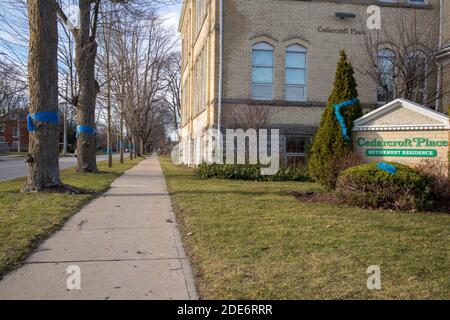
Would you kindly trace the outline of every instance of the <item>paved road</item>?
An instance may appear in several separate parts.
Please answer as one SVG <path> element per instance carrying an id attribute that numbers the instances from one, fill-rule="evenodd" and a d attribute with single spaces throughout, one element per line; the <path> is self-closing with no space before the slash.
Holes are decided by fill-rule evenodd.
<path id="1" fill-rule="evenodd" d="M 0 181 L 3 181 L 25 176 L 27 176 L 28 165 L 24 161 L 24 157 L 12 156 L 0 156 Z M 60 159 L 60 168 L 62 169 L 72 167 L 76 165 L 76 157 L 65 157 Z M 107 159 L 107 155 L 97 155 L 97 161 L 102 161 Z M 118 157 L 118 154 L 114 154 L 113 157 Z"/>
<path id="2" fill-rule="evenodd" d="M 61 230 L 44 242 L 25 262 L 24 266 L 6 276 L 0 283 L 0 300 L 9 299 L 130 299 L 198 299 L 189 262 L 184 252 L 163 174 L 157 158 L 153 157 L 142 162 L 114 181 L 109 191 L 86 206 L 66 223 Z"/>

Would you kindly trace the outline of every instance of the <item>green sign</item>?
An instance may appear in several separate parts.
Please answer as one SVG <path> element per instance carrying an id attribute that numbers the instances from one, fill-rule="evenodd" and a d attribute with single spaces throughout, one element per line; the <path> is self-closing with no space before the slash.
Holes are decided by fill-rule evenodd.
<path id="1" fill-rule="evenodd" d="M 448 140 L 431 139 L 422 137 L 414 137 L 395 140 L 388 140 L 373 138 L 375 139 L 368 139 L 361 137 L 356 140 L 356 145 L 361 148 L 367 148 L 364 154 L 368 157 L 401 157 L 434 158 L 438 156 L 437 148 L 450 146 Z"/>
<path id="2" fill-rule="evenodd" d="M 406 138 L 402 140 L 388 140 L 376 139 L 368 140 L 362 137 L 357 139 L 357 145 L 360 147 L 416 147 L 420 148 L 441 147 L 449 147 L 449 142 L 445 140 L 433 140 L 426 138 L 420 137 L 410 138 Z"/>
<path id="3" fill-rule="evenodd" d="M 433 149 L 366 149 L 366 156 L 373 157 L 381 156 L 386 157 L 437 157 L 437 150 Z"/>

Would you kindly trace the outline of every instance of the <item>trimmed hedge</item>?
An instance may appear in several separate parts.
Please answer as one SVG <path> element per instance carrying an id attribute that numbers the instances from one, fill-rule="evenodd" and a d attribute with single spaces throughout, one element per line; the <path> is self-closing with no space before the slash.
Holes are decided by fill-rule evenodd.
<path id="1" fill-rule="evenodd" d="M 222 179 L 242 180 L 265 181 L 295 181 L 306 182 L 311 180 L 307 173 L 307 170 L 305 166 L 293 166 L 281 167 L 276 175 L 266 176 L 261 175 L 261 165 L 234 165 L 208 164 L 202 163 L 197 169 L 198 176 L 203 179 L 215 178 Z"/>
<path id="2" fill-rule="evenodd" d="M 393 175 L 377 168 L 377 164 L 371 163 L 350 168 L 344 171 L 339 177 L 337 183 L 336 196 L 343 202 L 347 204 L 367 208 L 402 210 L 428 210 L 432 208 L 433 204 L 433 199 L 430 189 L 428 178 L 414 169 L 410 167 L 396 163 L 391 163 L 397 167 L 397 172 Z"/>

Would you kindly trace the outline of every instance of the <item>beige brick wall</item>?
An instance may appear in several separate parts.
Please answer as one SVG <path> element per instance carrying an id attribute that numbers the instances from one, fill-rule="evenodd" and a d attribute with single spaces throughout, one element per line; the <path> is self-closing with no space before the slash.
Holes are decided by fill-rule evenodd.
<path id="1" fill-rule="evenodd" d="M 359 98 L 364 105 L 376 106 L 376 86 L 372 80 L 357 71 L 365 62 L 364 36 L 353 34 L 335 34 L 318 31 L 318 27 L 343 28 L 360 31 L 365 29 L 366 9 L 369 4 L 382 4 L 374 0 L 342 0 L 338 1 L 312 0 L 224 0 L 224 48 L 223 111 L 225 120 L 227 110 L 254 108 L 259 104 L 251 100 L 251 78 L 252 44 L 262 41 L 266 41 L 274 46 L 274 101 L 264 105 L 270 107 L 270 122 L 275 125 L 290 126 L 292 134 L 296 134 L 294 127 L 301 131 L 307 128 L 306 132 L 311 133 L 310 128 L 318 127 L 327 99 L 331 92 L 340 49 L 345 49 L 356 71 L 355 76 L 358 83 Z M 180 26 L 183 38 L 184 64 L 182 78 L 189 91 L 189 100 L 181 102 L 185 116 L 183 120 L 183 136 L 193 138 L 194 132 L 217 125 L 217 105 L 219 78 L 219 11 L 218 0 L 209 0 L 207 16 L 199 33 L 194 30 L 195 20 L 195 0 L 185 0 L 184 8 Z M 284 95 L 285 71 L 285 47 L 294 43 L 300 44 L 308 48 L 307 63 L 307 103 L 286 103 Z M 205 49 L 208 57 L 206 110 L 198 114 L 194 114 L 193 97 L 199 89 L 194 86 L 193 75 L 198 56 Z M 417 12 L 419 21 L 425 22 L 435 19 L 438 0 L 429 0 L 427 6 L 417 10 L 407 4 L 408 0 L 401 0 L 402 5 L 382 5 L 382 13 L 383 23 L 390 24 L 399 12 Z M 357 13 L 357 18 L 341 20 L 333 15 L 339 11 Z"/>
<path id="2" fill-rule="evenodd" d="M 443 112 L 448 114 L 449 113 L 450 105 L 450 57 L 445 61 L 443 63 L 443 70 L 442 87 L 443 93 L 442 106 Z"/>
<path id="3" fill-rule="evenodd" d="M 442 106 L 443 112 L 448 113 L 450 106 L 450 57 L 448 57 L 442 61 L 443 67 L 442 89 L 443 93 Z M 443 33 L 442 38 L 443 46 L 450 44 L 450 1 L 446 0 L 444 2 L 444 14 Z"/>
<path id="4" fill-rule="evenodd" d="M 182 76 L 182 83 L 187 85 L 181 90 L 188 90 L 190 94 L 186 95 L 182 94 L 182 116 L 181 123 L 182 128 L 187 128 L 187 131 L 192 138 L 199 126 L 204 127 L 210 127 L 214 120 L 214 102 L 217 98 L 218 90 L 218 57 L 219 51 L 218 40 L 219 34 L 216 27 L 218 22 L 218 11 L 216 0 L 209 0 L 205 17 L 198 32 L 195 27 L 196 23 L 196 0 L 185 0 L 179 30 L 181 32 L 183 57 Z M 202 53 L 206 56 L 207 63 L 206 80 L 206 106 L 194 106 L 194 97 L 200 89 L 194 84 L 195 76 L 194 71 Z M 201 125 L 198 120 L 193 120 L 200 117 Z M 194 112 L 199 109 L 202 112 Z M 185 95 L 190 98 L 184 99 Z"/>
<path id="5" fill-rule="evenodd" d="M 396 162 L 414 166 L 418 164 L 424 159 L 439 159 L 446 162 L 448 165 L 448 153 L 449 149 L 448 145 L 449 137 L 449 130 L 437 130 L 435 131 L 380 131 L 376 132 L 370 131 L 363 131 L 355 132 L 355 152 L 366 162 L 378 162 L 383 161 Z M 407 146 L 403 147 L 399 146 L 385 147 L 362 147 L 358 145 L 358 138 L 364 138 L 369 141 L 375 139 L 379 140 L 402 141 L 405 139 L 423 138 L 435 141 L 443 141 L 447 142 L 447 146 L 439 147 L 430 147 L 424 146 L 420 147 L 414 146 Z M 430 149 L 437 150 L 437 158 L 404 157 L 368 157 L 365 155 L 367 149 L 412 149 L 417 150 Z"/>
<path id="6" fill-rule="evenodd" d="M 436 124 L 436 120 L 429 117 L 425 115 L 415 112 L 410 112 L 412 111 L 401 106 L 400 106 L 395 109 L 389 112 L 388 116 L 383 115 L 370 121 L 365 123 L 366 126 L 382 126 L 389 125 L 393 126 L 404 125 L 413 125 L 417 126 L 422 125 L 431 125 Z"/>
<path id="7" fill-rule="evenodd" d="M 365 29 L 366 13 L 367 5 L 345 4 L 320 1 L 264 0 L 228 0 L 225 7 L 225 61 L 224 96 L 228 98 L 251 99 L 251 45 L 264 40 L 274 46 L 274 100 L 284 100 L 285 67 L 285 49 L 288 44 L 298 43 L 308 48 L 307 65 L 307 101 L 325 102 L 331 92 L 340 49 L 345 49 L 356 70 L 367 62 L 363 35 L 347 34 L 333 34 L 318 31 L 318 27 L 343 28 L 353 29 L 361 31 Z M 358 84 L 359 98 L 364 103 L 376 103 L 376 87 L 372 80 L 356 71 L 355 76 Z M 382 7 L 382 13 L 383 23 L 388 25 L 399 10 L 408 11 L 414 10 L 402 7 Z M 435 10 L 416 10 L 419 20 L 425 21 L 436 14 Z M 339 19 L 334 16 L 337 11 L 357 13 L 357 19 Z M 360 0 L 353 3 L 362 3 Z"/>
<path id="8" fill-rule="evenodd" d="M 234 118 L 239 118 L 238 114 L 242 114 L 242 118 L 246 118 L 250 108 L 256 109 L 261 108 L 266 108 L 268 111 L 267 120 L 268 124 L 281 125 L 285 124 L 287 125 L 291 124 L 293 125 L 319 127 L 321 118 L 324 111 L 324 107 L 314 106 L 304 106 L 282 105 L 274 105 L 268 106 L 261 104 L 257 104 L 256 102 L 251 104 L 225 104 L 223 108 L 224 118 L 225 124 L 229 118 L 227 115 L 231 112 L 234 116 Z M 254 118 L 258 118 L 258 115 L 253 115 Z"/>
<path id="9" fill-rule="evenodd" d="M 299 43 L 308 48 L 307 101 L 324 105 L 331 91 L 339 50 L 344 47 L 356 70 L 365 63 L 363 46 L 364 36 L 348 34 L 334 34 L 318 32 L 318 27 L 344 28 L 359 30 L 365 29 L 366 9 L 369 4 L 381 4 L 377 1 L 344 0 L 340 1 L 310 0 L 225 0 L 224 27 L 224 86 L 223 99 L 251 99 L 251 45 L 260 41 L 267 41 L 275 47 L 274 99 L 282 102 L 284 98 L 285 63 L 284 59 L 286 46 L 293 43 Z M 194 87 L 192 71 L 202 49 L 208 51 L 207 120 L 206 126 L 213 126 L 217 120 L 214 103 L 217 103 L 218 90 L 219 58 L 219 9 L 217 0 L 210 0 L 206 19 L 199 33 L 195 32 L 195 0 L 186 0 L 180 27 L 183 39 L 183 49 L 186 62 L 183 71 L 183 82 L 188 84 L 190 101 L 183 102 L 183 108 L 188 109 L 184 123 L 189 123 L 191 132 L 193 131 L 191 120 L 199 115 L 194 113 L 193 98 L 198 88 Z M 435 14 L 431 8 L 414 10 L 404 6 L 409 1 L 401 0 L 403 6 L 389 5 L 382 5 L 383 23 L 390 24 L 392 15 L 401 12 L 417 12 L 420 19 L 430 20 L 430 15 Z M 356 72 L 360 100 L 364 103 L 376 105 L 376 89 L 374 84 L 368 77 Z M 301 113 L 305 108 L 285 108 L 277 107 L 275 112 L 280 120 L 285 118 L 289 123 L 308 118 L 312 112 L 316 115 L 321 111 Z M 354 12 L 358 18 L 342 20 L 334 17 L 336 11 Z M 439 0 L 429 0 L 427 4 L 436 5 Z M 312 119 L 317 123 L 315 115 Z M 280 111 L 286 113 L 281 116 Z"/>

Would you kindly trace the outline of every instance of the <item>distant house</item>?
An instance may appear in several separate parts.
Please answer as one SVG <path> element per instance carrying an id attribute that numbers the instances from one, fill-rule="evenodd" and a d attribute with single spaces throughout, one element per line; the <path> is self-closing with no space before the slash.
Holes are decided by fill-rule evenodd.
<path id="1" fill-rule="evenodd" d="M 19 150 L 24 152 L 28 151 L 29 137 L 27 129 L 27 119 L 26 121 L 27 111 L 21 111 L 19 112 L 11 113 L 7 115 L 0 118 L 0 152 L 15 152 Z"/>

